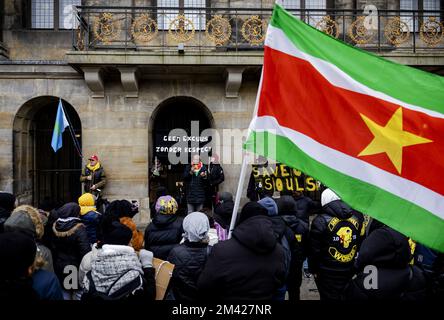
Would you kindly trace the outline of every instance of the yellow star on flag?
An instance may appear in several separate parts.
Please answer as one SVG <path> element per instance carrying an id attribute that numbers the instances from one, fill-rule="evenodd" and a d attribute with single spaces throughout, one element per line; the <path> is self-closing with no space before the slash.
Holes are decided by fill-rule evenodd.
<path id="1" fill-rule="evenodd" d="M 411 133 L 403 130 L 403 126 L 402 107 L 399 107 L 393 114 L 384 127 L 378 124 L 364 115 L 360 114 L 365 123 L 374 136 L 373 140 L 357 155 L 362 156 L 372 155 L 382 153 L 386 153 L 390 160 L 392 162 L 399 174 L 401 174 L 402 164 L 403 148 L 414 145 L 433 142 L 433 141 Z"/>

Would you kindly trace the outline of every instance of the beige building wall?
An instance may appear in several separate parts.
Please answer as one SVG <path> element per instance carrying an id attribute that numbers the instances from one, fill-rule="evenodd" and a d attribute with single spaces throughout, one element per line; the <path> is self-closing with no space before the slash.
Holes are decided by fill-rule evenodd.
<path id="1" fill-rule="evenodd" d="M 60 97 L 72 105 L 80 117 L 82 128 L 82 152 L 86 156 L 97 152 L 106 170 L 108 182 L 104 196 L 109 199 L 138 199 L 143 209 L 138 221 L 143 224 L 149 220 L 148 177 L 150 161 L 152 114 L 162 101 L 172 97 L 179 96 L 192 97 L 202 102 L 209 110 L 213 117 L 215 129 L 243 129 L 247 127 L 251 119 L 257 91 L 258 81 L 246 81 L 241 88 L 239 98 L 233 99 L 225 98 L 224 82 L 194 79 L 180 80 L 141 80 L 138 98 L 125 98 L 121 84 L 117 82 L 106 83 L 105 98 L 92 98 L 84 80 L 79 78 L 69 66 L 52 66 L 52 78 L 9 77 L 0 71 L 0 139 L 1 143 L 0 154 L 0 190 L 13 191 L 13 126 L 14 118 L 20 109 L 27 101 L 40 96 L 51 96 Z M 224 164 L 226 179 L 221 189 L 235 193 L 240 169 L 240 164 Z M 235 152 L 233 145 L 230 150 L 222 150 L 226 152 Z"/>

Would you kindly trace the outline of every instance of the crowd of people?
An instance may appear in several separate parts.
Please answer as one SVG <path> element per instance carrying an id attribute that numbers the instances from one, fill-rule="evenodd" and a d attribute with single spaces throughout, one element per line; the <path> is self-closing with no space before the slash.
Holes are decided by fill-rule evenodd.
<path id="1" fill-rule="evenodd" d="M 108 205 L 102 214 L 96 207 L 97 196 L 89 192 L 84 193 L 76 203 L 72 202 L 51 210 L 24 205 L 15 207 L 15 196 L 4 192 L 0 194 L 0 299 L 43 300 L 154 300 L 156 296 L 154 257 L 174 264 L 174 270 L 164 299 L 181 301 L 228 300 L 299 300 L 305 259 L 308 261 L 308 272 L 313 275 L 321 300 L 339 301 L 392 299 L 397 300 L 421 300 L 444 297 L 444 256 L 418 243 L 387 226 L 351 208 L 329 188 L 322 191 L 320 204 L 300 193 L 284 194 L 277 198 L 267 195 L 246 203 L 240 211 L 230 238 L 228 236 L 234 205 L 232 193 L 216 191 L 211 207 L 206 204 L 204 181 L 209 178 L 206 170 L 197 157 L 185 170 L 184 178 L 188 183 L 188 214 L 179 216 L 177 202 L 164 187 L 152 208 L 152 219 L 144 231 L 139 230 L 133 220 L 139 209 L 137 205 L 126 200 L 115 200 Z M 377 275 L 369 273 L 368 266 L 376 268 Z"/>

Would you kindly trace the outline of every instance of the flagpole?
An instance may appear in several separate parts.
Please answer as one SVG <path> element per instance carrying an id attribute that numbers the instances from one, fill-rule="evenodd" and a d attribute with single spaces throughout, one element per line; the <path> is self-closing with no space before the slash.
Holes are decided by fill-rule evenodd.
<path id="1" fill-rule="evenodd" d="M 60 103 L 69 125 L 68 128 L 69 131 L 73 140 L 76 150 L 81 158 L 83 158 L 83 154 L 82 156 L 80 145 L 76 137 L 75 138 L 75 133 L 73 130 L 72 124 L 69 118 L 68 114 L 65 109 L 62 102 L 61 98 L 59 96 Z"/>
<path id="2" fill-rule="evenodd" d="M 247 154 L 244 152 L 242 152 L 242 157 L 243 157 L 240 175 L 235 200 L 229 231 L 228 238 L 229 240 L 231 237 L 233 229 L 234 230 L 237 220 L 238 213 L 240 202 L 241 197 L 245 180 L 247 165 Z M 253 113 L 253 117 L 248 129 L 247 138 L 249 137 L 252 130 L 253 124 L 257 116 L 259 101 L 260 94 L 262 86 L 263 74 L 263 68 L 262 66 L 259 85 L 254 109 Z"/>

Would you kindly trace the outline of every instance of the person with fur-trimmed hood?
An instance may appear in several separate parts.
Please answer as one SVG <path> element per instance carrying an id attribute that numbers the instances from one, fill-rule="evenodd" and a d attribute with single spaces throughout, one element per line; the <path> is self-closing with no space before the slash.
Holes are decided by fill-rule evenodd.
<path id="1" fill-rule="evenodd" d="M 52 254 L 49 248 L 48 248 L 41 243 L 44 233 L 44 226 L 40 215 L 37 209 L 28 205 L 22 205 L 13 210 L 11 215 L 6 221 L 4 225 L 5 231 L 21 231 L 27 233 L 35 239 L 37 246 L 37 255 L 41 257 L 42 263 L 41 269 L 51 272 L 54 272 Z"/>
<path id="2" fill-rule="evenodd" d="M 80 218 L 80 206 L 76 203 L 71 202 L 66 204 L 57 210 L 57 216 L 58 218 L 53 225 L 53 234 L 54 232 L 53 243 L 54 265 L 55 272 L 62 284 L 65 277 L 64 270 L 65 266 L 73 266 L 78 268 L 84 255 L 88 253 L 91 249 L 91 248 L 86 229 Z M 78 292 L 74 291 L 64 291 L 64 296 L 65 300 L 78 299 Z"/>
<path id="3" fill-rule="evenodd" d="M 129 245 L 132 237 L 132 231 L 127 227 L 117 222 L 113 222 L 112 225 L 113 230 L 105 234 L 103 243 L 98 243 L 95 254 L 91 258 L 90 264 L 91 268 L 83 279 L 82 286 L 84 292 L 82 296 L 82 301 L 113 300 L 122 300 L 144 302 L 155 299 L 156 291 L 153 263 L 153 253 L 144 249 L 141 250 L 138 256 L 134 249 Z"/>
<path id="4" fill-rule="evenodd" d="M 42 217 L 37 209 L 28 205 L 21 205 L 15 209 L 5 223 L 5 232 L 22 232 L 27 234 L 35 240 L 37 249 L 35 260 L 33 266 L 32 278 L 33 282 L 33 288 L 42 300 L 63 300 L 62 290 L 58 279 L 54 273 L 52 255 L 50 250 L 40 242 L 44 233 L 44 227 Z"/>
<path id="5" fill-rule="evenodd" d="M 98 235 L 97 235 L 100 222 L 102 214 L 97 211 L 95 205 L 95 197 L 90 193 L 85 193 L 79 197 L 78 201 L 80 208 L 80 218 L 85 226 L 90 244 L 96 243 L 98 239 Z"/>
<path id="6" fill-rule="evenodd" d="M 310 243 L 308 259 L 309 270 L 314 276 L 321 300 L 338 300 L 342 297 L 340 295 L 345 286 L 352 277 L 354 260 L 359 249 L 359 245 L 361 241 L 361 237 L 362 220 L 357 214 L 330 189 L 325 189 L 321 195 L 321 199 L 322 211 L 313 221 L 310 232 Z"/>
<path id="7" fill-rule="evenodd" d="M 156 205 L 156 210 L 157 214 L 153 218 L 151 223 L 146 228 L 144 237 L 145 241 L 145 249 L 152 251 L 155 257 L 166 261 L 172 248 L 181 242 L 183 231 L 182 222 L 183 224 L 183 218 L 176 215 L 178 209 L 178 205 L 175 199 L 170 196 L 163 196 L 158 199 Z"/>

